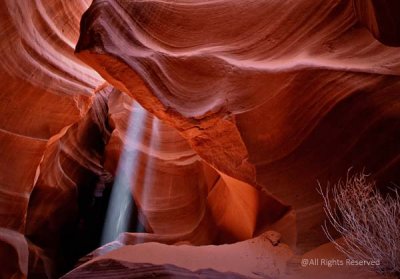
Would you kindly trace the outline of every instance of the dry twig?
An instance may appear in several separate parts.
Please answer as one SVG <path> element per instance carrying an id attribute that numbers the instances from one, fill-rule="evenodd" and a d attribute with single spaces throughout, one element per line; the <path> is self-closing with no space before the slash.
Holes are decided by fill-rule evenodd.
<path id="1" fill-rule="evenodd" d="M 319 183 L 319 192 L 322 196 L 324 201 L 324 209 L 329 221 L 338 232 L 343 236 L 344 244 L 337 243 L 328 231 L 326 222 L 323 228 L 325 233 L 330 241 L 334 243 L 338 250 L 342 252 L 350 259 L 368 261 L 379 261 L 380 265 L 374 266 L 375 271 L 381 274 L 385 274 L 400 275 L 400 195 L 397 189 L 393 189 L 390 195 L 383 196 L 377 189 L 374 181 L 370 181 L 367 175 L 363 173 L 352 175 L 348 174 L 345 181 L 340 181 L 332 188 L 328 186 L 324 192 Z M 335 209 L 332 200 L 336 206 Z"/>

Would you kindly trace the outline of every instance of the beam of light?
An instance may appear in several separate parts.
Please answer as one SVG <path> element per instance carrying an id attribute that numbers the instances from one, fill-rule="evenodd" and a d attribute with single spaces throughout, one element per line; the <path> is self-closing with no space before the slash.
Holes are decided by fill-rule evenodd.
<path id="1" fill-rule="evenodd" d="M 133 202 L 131 187 L 137 187 L 134 184 L 139 174 L 139 167 L 140 152 L 137 147 L 137 143 L 141 143 L 144 138 L 145 124 L 147 113 L 140 105 L 134 102 L 126 134 L 125 144 L 123 147 L 117 170 L 115 179 L 111 194 L 102 235 L 101 244 L 103 245 L 115 240 L 119 234 L 128 230 L 130 220 L 133 207 L 132 200 Z"/>
<path id="2" fill-rule="evenodd" d="M 140 207 L 142 208 L 143 215 L 147 209 L 151 209 L 149 206 L 149 200 L 151 193 L 152 187 L 156 185 L 154 185 L 154 175 L 152 167 L 154 163 L 154 154 L 152 154 L 158 147 L 159 142 L 160 138 L 159 129 L 159 120 L 153 116 L 152 120 L 151 131 L 151 137 L 149 147 L 149 151 L 147 159 L 146 168 L 144 175 L 143 186 L 141 193 L 138 199 L 141 203 Z M 141 227 L 144 222 L 138 222 L 137 224 L 136 231 L 141 231 L 142 227 Z M 136 243 L 140 243 L 145 242 L 140 238 L 140 234 L 136 239 Z"/>

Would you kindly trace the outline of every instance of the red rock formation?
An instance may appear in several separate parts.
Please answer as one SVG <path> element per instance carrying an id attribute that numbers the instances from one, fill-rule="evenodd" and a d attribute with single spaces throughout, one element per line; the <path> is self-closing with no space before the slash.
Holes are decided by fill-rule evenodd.
<path id="1" fill-rule="evenodd" d="M 38 168 L 49 140 L 83 117 L 90 107 L 92 93 L 97 86 L 103 82 L 97 74 L 75 58 L 73 52 L 75 43 L 79 34 L 79 20 L 82 13 L 88 6 L 88 2 L 70 3 L 62 3 L 58 1 L 15 1 L 5 0 L 1 2 L 0 14 L 1 38 L 0 45 L 2 60 L 0 64 L 0 82 L 2 86 L 0 112 L 2 116 L 0 122 L 0 150 L 2 157 L 0 164 L 0 227 L 5 228 L 1 233 L 0 251 L 7 251 L 12 247 L 18 247 L 16 254 L 2 254 L 0 259 L 2 263 L 2 278 L 20 277 L 27 272 L 28 254 L 28 245 L 24 237 L 29 199 L 40 172 Z M 19 268 L 10 273 L 6 263 Z M 16 245 L 14 239 L 19 239 Z"/>
<path id="2" fill-rule="evenodd" d="M 87 6 L 82 3 L 73 7 L 74 14 L 67 17 L 57 25 L 54 21 L 59 15 L 54 13 L 54 4 L 43 4 L 40 0 L 33 3 L 29 1 L 3 1 L 1 11 L 1 19 L 2 32 L 1 49 L 5 55 L 0 66 L 0 80 L 2 85 L 1 126 L 1 151 L 3 155 L 0 174 L 2 183 L 1 202 L 1 210 L 2 214 L 12 207 L 13 216 L 9 215 L 1 219 L 1 226 L 20 231 L 24 230 L 27 202 L 35 180 L 36 168 L 40 161 L 48 140 L 59 133 L 63 128 L 79 120 L 87 111 L 90 105 L 91 93 L 102 80 L 95 73 L 91 71 L 74 57 L 72 36 L 75 40 L 79 32 L 76 26 L 80 15 Z M 74 29 L 65 29 L 66 35 L 61 34 L 61 25 L 71 25 Z M 66 9 L 57 8 L 64 13 L 68 13 Z"/>
<path id="3" fill-rule="evenodd" d="M 105 168 L 118 178 L 119 172 L 138 175 L 130 181 L 132 194 L 139 209 L 147 234 L 131 234 L 126 236 L 127 242 L 136 243 L 151 241 L 170 243 L 185 241 L 198 245 L 210 244 L 216 241 L 222 243 L 244 240 L 252 237 L 257 227 L 268 225 L 281 218 L 289 209 L 264 192 L 256 189 L 247 184 L 225 176 L 221 177 L 216 171 L 208 166 L 190 147 L 185 139 L 180 136 L 178 132 L 145 111 L 128 96 L 117 91 L 113 91 L 110 95 L 109 104 L 110 126 L 113 131 L 106 149 L 104 162 Z M 132 169 L 126 169 L 129 164 L 124 165 L 127 156 L 134 157 L 136 161 Z M 134 125 L 143 125 L 143 134 L 137 136 Z M 134 121 L 142 118 L 141 122 Z"/>
<path id="4" fill-rule="evenodd" d="M 201 270 L 210 269 L 220 273 L 231 272 L 249 278 L 276 278 L 284 274 L 286 269 L 285 265 L 292 256 L 291 250 L 284 244 L 273 246 L 265 234 L 252 239 L 228 245 L 212 246 L 213 245 L 197 247 L 185 245 L 167 245 L 156 243 L 149 243 L 134 245 L 128 245 L 101 256 L 85 264 L 63 277 L 64 278 L 76 278 L 81 274 L 83 275 L 95 265 L 104 262 L 104 260 L 113 260 L 121 264 L 126 266 L 127 263 L 149 263 L 167 269 L 171 265 L 183 268 L 195 273 L 190 277 L 180 277 L 183 278 L 199 278 L 194 276 Z M 113 271 L 118 272 L 118 265 L 114 264 L 110 269 L 110 276 L 112 276 Z M 158 271 L 154 276 L 161 276 L 162 272 Z M 142 272 L 139 267 L 138 272 Z"/>
<path id="5" fill-rule="evenodd" d="M 65 242 L 67 237 L 71 237 L 67 232 L 76 226 L 78 212 L 85 211 L 81 200 L 90 199 L 94 195 L 96 183 L 105 171 L 102 165 L 104 149 L 110 135 L 106 126 L 108 113 L 107 100 L 112 88 L 106 88 L 95 96 L 90 110 L 82 120 L 66 128 L 56 136 L 49 140 L 38 169 L 38 175 L 32 192 L 30 196 L 25 233 L 29 240 L 44 250 L 41 256 L 50 258 L 54 261 L 58 259 L 57 251 L 63 250 L 61 243 Z M 33 266 L 30 271 L 35 272 Z"/>
<path id="6" fill-rule="evenodd" d="M 105 278 L 127 278 L 131 279 L 138 278 L 164 277 L 171 278 L 198 278 L 219 279 L 223 278 L 238 279 L 245 279 L 250 277 L 243 276 L 230 272 L 220 272 L 210 269 L 205 269 L 193 271 L 172 265 L 155 265 L 147 263 L 133 263 L 113 260 L 111 259 L 103 259 L 82 267 L 61 278 L 68 279 L 77 278 L 81 279 L 94 278 L 98 279 Z M 267 279 L 270 277 L 264 277 Z"/>
<path id="7" fill-rule="evenodd" d="M 87 258 L 104 254 L 108 249 L 153 241 L 169 244 L 202 245 L 232 243 L 253 238 L 272 228 L 282 234 L 281 241 L 300 251 L 306 251 L 327 241 L 319 229 L 323 215 L 320 198 L 315 190 L 317 181 L 337 181 L 350 167 L 365 168 L 383 183 L 399 181 L 400 82 L 399 21 L 396 13 L 400 6 L 396 0 L 260 1 L 161 1 L 99 0 L 54 1 L 2 0 L 0 10 L 1 49 L 0 76 L 2 102 L 0 106 L 0 217 L 0 278 L 50 278 L 70 268 L 76 258 L 99 246 L 108 193 L 120 182 L 126 189 L 126 198 L 137 211 L 127 219 L 136 227 L 125 230 L 115 241 L 94 251 Z M 172 268 L 170 272 L 189 274 L 213 265 L 204 266 L 190 271 Z M 143 266 L 127 265 L 122 268 L 140 270 Z M 250 247 L 240 251 L 254 252 Z M 194 252 L 204 250 L 191 247 Z"/>
<path id="8" fill-rule="evenodd" d="M 213 186 L 214 180 L 206 181 L 204 173 L 203 164 L 198 156 L 190 148 L 185 140 L 174 130 L 146 112 L 128 96 L 114 91 L 110 97 L 110 124 L 114 130 L 106 149 L 105 162 L 105 167 L 115 176 L 125 173 L 132 175 L 132 179 L 127 179 L 127 183 L 131 183 L 131 191 L 145 223 L 145 230 L 155 235 L 175 235 L 176 241 L 189 239 L 194 243 L 211 243 L 213 238 L 213 231 L 210 217 L 206 205 L 207 189 Z M 134 158 L 134 164 L 124 164 L 128 157 Z M 213 176 L 217 176 L 214 170 Z"/>
<path id="9" fill-rule="evenodd" d="M 400 22 L 396 12 L 400 9 L 400 2 L 393 0 L 385 0 L 381 1 L 373 0 L 362 1 L 358 0 L 353 0 L 354 9 L 360 22 L 366 26 L 374 36 L 376 38 L 383 43 L 387 45 L 394 46 L 400 46 Z"/>
<path id="10" fill-rule="evenodd" d="M 376 14 L 394 7 L 393 1 L 385 1 L 378 6 L 359 5 L 357 1 L 297 1 L 295 5 L 290 1 L 271 2 L 261 1 L 241 3 L 231 2 L 203 2 L 199 3 L 109 0 L 111 1 L 94 1 L 83 17 L 81 25 L 82 32 L 76 50 L 79 57 L 95 69 L 114 86 L 132 95 L 148 110 L 177 128 L 201 157 L 222 172 L 256 186 L 260 185 L 284 202 L 295 207 L 299 216 L 301 240 L 307 246 L 316 244 L 322 240 L 311 234 L 312 240 L 307 240 L 309 229 L 318 227 L 323 216 L 318 195 L 315 190 L 316 180 L 337 180 L 349 167 L 366 168 L 377 175 L 381 180 L 398 179 L 394 174 L 399 165 L 398 159 L 399 149 L 397 142 L 399 126 L 398 103 L 400 60 L 398 49 L 382 45 L 358 21 L 359 14 Z M 392 34 L 397 25 L 384 24 L 378 26 Z M 385 32 L 373 33 L 385 42 Z"/>
<path id="11" fill-rule="evenodd" d="M 20 233 L 4 228 L 0 228 L 0 243 L 1 247 L 0 252 L 0 258 L 3 264 L 1 269 L 0 278 L 23 278 L 27 276 L 28 270 L 28 245 L 24 236 Z"/>

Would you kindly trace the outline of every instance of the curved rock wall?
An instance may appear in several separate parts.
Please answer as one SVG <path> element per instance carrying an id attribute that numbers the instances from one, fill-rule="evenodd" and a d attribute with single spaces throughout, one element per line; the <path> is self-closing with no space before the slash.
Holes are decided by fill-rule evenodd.
<path id="1" fill-rule="evenodd" d="M 253 188 L 249 185 L 226 176 L 222 176 L 207 164 L 192 150 L 186 140 L 174 129 L 147 112 L 128 96 L 115 90 L 110 95 L 109 102 L 110 126 L 113 130 L 105 152 L 104 165 L 107 170 L 115 176 L 119 173 L 134 174 L 133 180 L 127 180 L 145 226 L 145 233 L 127 234 L 122 242 L 137 243 L 155 241 L 167 243 L 172 243 L 185 241 L 197 245 L 232 242 L 251 238 L 255 233 L 257 226 L 269 225 L 281 217 L 288 211 L 288 207 L 282 204 L 264 192 Z M 143 133 L 139 137 L 132 132 L 135 128 L 130 126 L 141 123 L 134 120 L 142 117 Z M 127 155 L 136 159 L 133 169 L 127 169 L 131 164 L 124 164 Z"/>
<path id="2" fill-rule="evenodd" d="M 399 125 L 400 55 L 398 49 L 381 43 L 396 44 L 396 25 L 391 12 L 397 10 L 395 1 L 313 1 L 208 1 L 201 2 L 130 1 L 94 1 L 82 19 L 81 34 L 76 50 L 78 56 L 115 86 L 135 97 L 141 105 L 161 119 L 176 127 L 201 157 L 222 172 L 257 187 L 261 186 L 283 202 L 296 207 L 305 247 L 323 241 L 323 235 L 309 235 L 308 230 L 317 231 L 323 214 L 316 189 L 316 181 L 337 181 L 351 167 L 358 169 L 365 168 L 383 182 L 397 181 L 399 177 L 395 173 L 399 166 Z M 304 239 L 313 238 L 315 243 Z"/>
<path id="3" fill-rule="evenodd" d="M 145 232 L 127 232 L 118 237 L 118 245 L 154 241 L 170 244 L 182 242 L 198 245 L 228 243 L 255 237 L 285 215 L 275 226 L 292 245 L 298 237 L 298 249 L 307 250 L 326 241 L 319 229 L 323 215 L 320 198 L 315 190 L 317 182 L 335 181 L 346 173 L 348 167 L 364 168 L 382 183 L 399 182 L 400 78 L 399 29 L 396 0 L 368 1 L 325 0 L 279 1 L 129 1 L 123 0 L 29 1 L 0 0 L 0 50 L 3 55 L 0 64 L 1 103 L 0 108 L 0 261 L 8 263 L 1 271 L 0 277 L 53 276 L 65 257 L 57 248 L 70 245 L 66 240 L 71 233 L 84 231 L 88 241 L 102 221 L 91 203 L 110 189 L 113 181 L 121 171 L 136 175 L 129 187 Z M 125 152 L 136 152 L 137 169 L 125 168 L 121 162 Z M 128 128 L 140 114 L 143 118 L 140 139 L 132 137 Z M 93 222 L 92 232 L 79 226 Z"/>
<path id="4" fill-rule="evenodd" d="M 93 90 L 103 82 L 102 78 L 76 58 L 73 53 L 75 44 L 79 34 L 79 19 L 89 3 L 84 1 L 77 3 L 62 1 L 20 1 L 2 0 L 0 10 L 0 49 L 2 56 L 0 67 L 1 100 L 0 111 L 2 116 L 0 122 L 0 151 L 2 155 L 0 162 L 0 223 L 2 239 L 0 250 L 4 251 L 12 247 L 18 247 L 16 260 L 7 257 L 7 253 L 1 255 L 1 262 L 10 264 L 10 270 L 5 263 L 2 268 L 2 278 L 11 278 L 14 274 L 18 277 L 26 275 L 28 268 L 28 244 L 24 237 L 26 227 L 29 198 L 40 173 L 38 167 L 42 160 L 50 139 L 63 132 L 64 128 L 80 120 L 90 108 Z M 3 274 L 3 269 L 8 271 Z"/>

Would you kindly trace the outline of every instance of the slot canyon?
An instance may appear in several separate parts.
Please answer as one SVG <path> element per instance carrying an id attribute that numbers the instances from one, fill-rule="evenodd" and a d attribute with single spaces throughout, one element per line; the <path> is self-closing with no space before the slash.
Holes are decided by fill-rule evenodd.
<path id="1" fill-rule="evenodd" d="M 303 265 L 303 259 L 323 258 L 341 260 L 346 258 L 327 237 L 322 228 L 327 219 L 318 187 L 336 183 L 350 172 L 366 171 L 382 191 L 391 185 L 400 185 L 400 2 L 395 0 L 49 0 L 0 0 L 1 59 L 0 64 L 0 278 L 288 278 L 386 278 L 362 266 Z M 341 237 L 331 228 L 336 239 Z"/>

